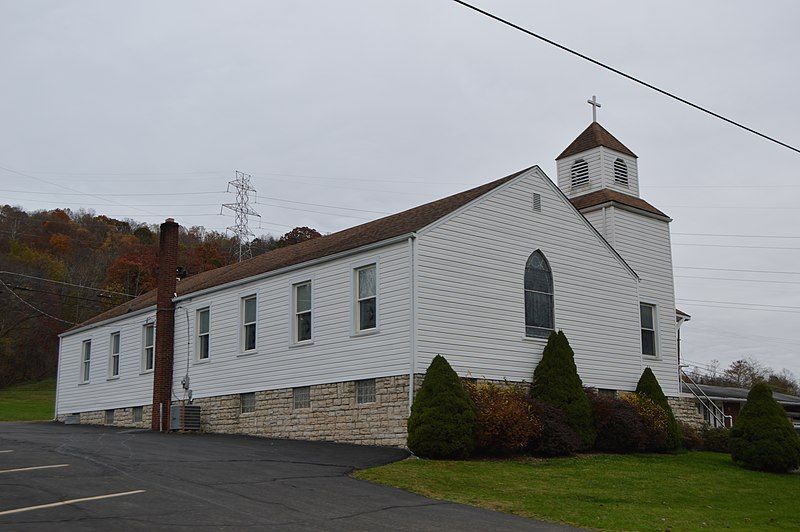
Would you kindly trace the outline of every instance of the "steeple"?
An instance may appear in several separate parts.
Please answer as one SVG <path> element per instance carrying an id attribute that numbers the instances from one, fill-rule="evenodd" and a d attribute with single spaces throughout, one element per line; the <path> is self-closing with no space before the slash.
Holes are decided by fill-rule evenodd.
<path id="1" fill-rule="evenodd" d="M 637 197 L 639 196 L 637 156 L 595 120 L 556 158 L 557 166 L 558 185 L 567 196 L 571 198 L 604 189 L 610 189 Z M 596 109 L 599 105 L 594 98 L 588 101 L 593 107 L 593 116 L 596 116 Z"/>

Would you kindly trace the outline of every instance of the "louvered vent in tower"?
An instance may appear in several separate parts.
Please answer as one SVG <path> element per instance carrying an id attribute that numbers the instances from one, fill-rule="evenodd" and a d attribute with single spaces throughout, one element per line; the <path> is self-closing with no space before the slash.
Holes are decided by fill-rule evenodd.
<path id="1" fill-rule="evenodd" d="M 627 164 L 625 162 L 622 158 L 617 158 L 614 163 L 614 170 L 615 182 L 620 185 L 627 186 L 629 185 Z"/>
<path id="2" fill-rule="evenodd" d="M 571 184 L 573 188 L 581 185 L 588 184 L 589 180 L 588 165 L 586 161 L 582 159 L 578 159 L 573 164 L 571 168 Z"/>

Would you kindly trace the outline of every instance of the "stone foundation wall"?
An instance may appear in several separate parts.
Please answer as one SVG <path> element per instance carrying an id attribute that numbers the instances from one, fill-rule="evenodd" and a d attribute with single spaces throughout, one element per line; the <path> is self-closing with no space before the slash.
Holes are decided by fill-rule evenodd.
<path id="1" fill-rule="evenodd" d="M 255 411 L 241 413 L 241 395 L 237 394 L 194 399 L 194 405 L 201 405 L 201 429 L 207 432 L 245 434 L 265 437 L 307 440 L 324 440 L 372 445 L 405 446 L 407 437 L 406 424 L 408 413 L 408 375 L 375 378 L 375 402 L 362 404 L 356 402 L 356 381 L 348 381 L 310 386 L 310 407 L 294 409 L 292 388 L 255 392 Z"/>
<path id="2" fill-rule="evenodd" d="M 676 419 L 696 428 L 702 428 L 706 423 L 704 417 L 698 410 L 698 402 L 693 397 L 667 397 L 668 401 L 672 409 Z"/>
<path id="3" fill-rule="evenodd" d="M 132 428 L 150 428 L 151 423 L 152 409 L 152 405 L 144 405 L 142 408 L 142 422 L 133 423 L 133 407 L 114 409 L 114 422 L 108 426 Z M 100 410 L 98 411 L 89 411 L 79 413 L 81 424 L 98 425 L 106 425 L 106 410 Z M 61 414 L 56 417 L 57 421 L 64 422 L 69 414 Z"/>

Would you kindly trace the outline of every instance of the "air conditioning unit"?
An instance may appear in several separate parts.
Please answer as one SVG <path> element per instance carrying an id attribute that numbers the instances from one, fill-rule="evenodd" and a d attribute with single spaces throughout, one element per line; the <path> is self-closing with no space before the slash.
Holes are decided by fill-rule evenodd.
<path id="1" fill-rule="evenodd" d="M 171 406 L 170 411 L 170 430 L 193 431 L 200 431 L 201 408 L 199 405 L 185 404 L 176 404 Z"/>

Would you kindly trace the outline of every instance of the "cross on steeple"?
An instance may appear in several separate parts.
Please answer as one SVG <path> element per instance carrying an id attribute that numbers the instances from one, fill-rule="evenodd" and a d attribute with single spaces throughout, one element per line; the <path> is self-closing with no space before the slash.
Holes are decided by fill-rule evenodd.
<path id="1" fill-rule="evenodd" d="M 592 99 L 586 101 L 592 106 L 593 120 L 593 122 L 597 122 L 597 109 L 601 107 L 601 104 L 597 102 L 596 98 L 593 94 Z"/>

